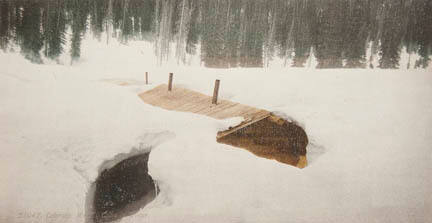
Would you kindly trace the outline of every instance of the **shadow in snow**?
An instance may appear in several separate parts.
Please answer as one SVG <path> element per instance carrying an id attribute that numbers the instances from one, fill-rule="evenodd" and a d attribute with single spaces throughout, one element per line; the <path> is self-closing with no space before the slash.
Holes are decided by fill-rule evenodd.
<path id="1" fill-rule="evenodd" d="M 142 151 L 134 149 L 130 154 L 119 154 L 113 160 L 102 163 L 102 170 L 96 180 L 91 186 L 87 195 L 86 208 L 86 223 L 111 222 L 136 213 L 143 207 L 155 199 L 158 193 L 158 187 L 148 173 L 148 162 L 150 151 Z"/>
<path id="2" fill-rule="evenodd" d="M 307 147 L 307 151 L 308 163 L 309 167 L 312 164 L 321 156 L 326 152 L 326 148 L 323 146 L 316 143 L 312 138 Z"/>

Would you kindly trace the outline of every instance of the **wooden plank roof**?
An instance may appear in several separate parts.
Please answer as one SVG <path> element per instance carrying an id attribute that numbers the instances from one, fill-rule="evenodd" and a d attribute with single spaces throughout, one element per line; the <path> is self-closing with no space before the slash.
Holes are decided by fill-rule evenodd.
<path id="1" fill-rule="evenodd" d="M 206 95 L 195 91 L 175 86 L 174 85 L 172 91 L 167 91 L 168 87 L 165 83 L 138 95 L 145 103 L 169 110 L 194 113 L 208 116 L 217 119 L 223 119 L 235 117 L 242 117 L 246 120 L 239 125 L 226 131 L 220 133 L 217 137 L 222 137 L 232 132 L 245 127 L 251 124 L 270 116 L 270 112 L 265 110 L 256 108 L 227 100 L 219 100 L 217 104 L 212 104 L 212 97 Z"/>

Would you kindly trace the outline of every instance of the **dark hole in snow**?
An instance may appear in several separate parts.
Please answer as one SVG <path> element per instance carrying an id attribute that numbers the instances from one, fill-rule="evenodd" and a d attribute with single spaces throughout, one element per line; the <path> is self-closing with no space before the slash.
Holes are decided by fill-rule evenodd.
<path id="1" fill-rule="evenodd" d="M 91 217 L 93 222 L 108 222 L 117 220 L 121 218 L 135 213 L 155 198 L 158 192 L 158 188 L 151 177 L 148 173 L 148 165 L 149 153 L 148 153 L 131 156 L 121 161 L 112 167 L 101 172 L 93 186 L 94 194 L 90 205 L 92 205 L 92 212 Z"/>

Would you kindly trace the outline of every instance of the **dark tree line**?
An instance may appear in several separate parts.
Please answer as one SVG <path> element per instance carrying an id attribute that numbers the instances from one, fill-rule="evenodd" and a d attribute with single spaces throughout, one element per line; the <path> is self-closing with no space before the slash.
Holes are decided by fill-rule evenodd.
<path id="1" fill-rule="evenodd" d="M 145 34 L 150 32 L 153 26 L 154 10 L 154 1 L 150 0 L 0 0 L 0 48 L 4 51 L 14 50 L 13 45 L 19 46 L 20 52 L 29 60 L 36 63 L 42 63 L 42 55 L 50 59 L 57 60 L 62 53 L 69 53 L 71 57 L 71 63 L 78 59 L 81 55 L 81 43 L 85 34 L 90 32 L 97 38 L 101 40 L 102 33 L 109 32 L 109 36 L 117 37 L 124 42 L 139 35 L 144 38 Z M 66 50 L 66 42 L 70 40 L 70 48 Z"/>
<path id="2" fill-rule="evenodd" d="M 286 66 L 303 67 L 308 65 L 313 54 L 317 60 L 319 68 L 358 68 L 373 67 L 374 61 L 378 61 L 378 68 L 398 68 L 403 49 L 409 56 L 408 68 L 425 68 L 429 63 L 432 49 L 432 1 L 428 0 L 0 0 L 0 48 L 5 51 L 14 50 L 18 45 L 22 54 L 32 62 L 43 63 L 43 57 L 55 60 L 63 53 L 69 53 L 73 62 L 80 57 L 82 39 L 86 33 L 90 33 L 99 40 L 109 42 L 113 37 L 126 44 L 130 40 L 144 40 L 153 42 L 156 55 L 161 63 L 168 59 L 170 54 L 174 54 L 178 63 L 187 63 L 187 55 L 199 54 L 203 64 L 208 67 L 259 67 L 266 66 L 276 57 L 283 58 Z M 413 59 L 412 55 L 417 55 L 419 59 Z M 65 49 L 68 41 L 70 48 Z"/>

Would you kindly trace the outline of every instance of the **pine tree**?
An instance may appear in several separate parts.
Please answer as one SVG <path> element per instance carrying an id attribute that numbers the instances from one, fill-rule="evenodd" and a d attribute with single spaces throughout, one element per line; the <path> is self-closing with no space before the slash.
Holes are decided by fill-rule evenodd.
<path id="1" fill-rule="evenodd" d="M 43 35 L 40 28 L 41 26 L 41 2 L 36 0 L 34 1 L 27 2 L 23 5 L 22 16 L 22 22 L 20 25 L 19 32 L 17 33 L 21 49 L 21 53 L 25 56 L 25 58 L 35 63 L 42 63 L 40 52 L 43 46 Z"/>
<path id="2" fill-rule="evenodd" d="M 430 57 L 432 54 L 432 17 L 431 13 L 432 7 L 432 2 L 428 0 L 419 0 L 415 2 L 416 4 L 416 18 L 415 39 L 418 46 L 418 53 L 421 57 L 415 63 L 415 68 L 427 68 L 431 60 Z"/>
<path id="3" fill-rule="evenodd" d="M 1 0 L 0 3 L 0 48 L 5 51 L 9 43 L 10 38 L 11 34 L 10 20 L 11 16 L 10 16 L 12 9 L 11 11 L 11 6 L 8 1 L 4 0 Z"/>
<path id="4" fill-rule="evenodd" d="M 317 26 L 315 34 L 317 37 L 314 44 L 315 54 L 318 61 L 317 68 L 338 68 L 342 67 L 342 55 L 344 43 L 344 38 L 343 38 L 346 26 L 345 24 L 347 15 L 346 8 L 348 8 L 348 3 L 344 0 L 330 0 L 321 2 L 318 6 L 317 21 Z"/>
<path id="5" fill-rule="evenodd" d="M 344 44 L 343 51 L 344 59 L 346 59 L 346 68 L 366 68 L 366 48 L 369 34 L 370 24 L 368 15 L 369 11 L 368 2 L 363 0 L 353 0 L 349 2 L 349 14 L 347 17 L 347 21 L 344 38 Z"/>
<path id="6" fill-rule="evenodd" d="M 108 2 L 110 1 L 104 0 L 91 0 L 90 4 L 89 5 L 91 9 L 90 16 L 91 20 L 90 21 L 91 29 L 93 33 L 93 34 L 97 39 L 101 40 L 101 34 L 105 31 L 104 24 L 105 23 L 108 12 Z"/>
<path id="7" fill-rule="evenodd" d="M 395 69 L 399 67 L 400 54 L 401 50 L 403 31 L 402 20 L 403 22 L 402 16 L 404 8 L 404 0 L 386 0 L 384 3 L 384 11 L 385 15 L 382 35 L 380 40 L 381 44 L 379 54 L 380 55 L 379 66 L 380 68 L 389 69 L 387 68 Z"/>
<path id="8" fill-rule="evenodd" d="M 415 3 L 411 2 L 410 2 L 408 7 L 406 19 L 407 19 L 405 28 L 406 30 L 403 41 L 403 45 L 404 45 L 409 56 L 408 59 L 407 69 L 411 69 L 411 55 L 416 52 L 417 48 L 415 45 L 414 39 L 415 25 L 417 18 L 416 19 L 417 13 L 416 12 Z"/>
<path id="9" fill-rule="evenodd" d="M 161 64 L 168 59 L 170 52 L 171 40 L 173 39 L 172 26 L 173 20 L 172 18 L 174 9 L 174 5 L 172 1 L 156 0 L 155 12 L 156 16 L 155 17 L 155 42 L 154 44 L 158 63 Z"/>
<path id="10" fill-rule="evenodd" d="M 121 42 L 125 43 L 129 42 L 127 41 L 132 38 L 134 34 L 134 29 L 133 20 L 134 20 L 130 12 L 131 11 L 131 7 L 130 0 L 123 0 L 122 5 L 122 9 L 121 30 L 120 38 Z"/>
<path id="11" fill-rule="evenodd" d="M 140 13 L 140 18 L 141 30 L 143 34 L 148 35 L 152 32 L 155 32 L 154 26 L 155 8 L 155 1 L 153 0 L 146 0 L 142 2 L 142 5 Z"/>
<path id="12" fill-rule="evenodd" d="M 228 65 L 225 61 L 226 57 L 225 54 L 226 52 L 224 44 L 224 36 L 225 38 L 224 29 L 225 29 L 227 8 L 224 4 L 227 1 L 221 0 L 204 0 L 202 6 L 202 11 L 203 15 L 205 15 L 202 21 L 203 22 L 202 27 L 202 37 L 201 58 L 205 66 L 210 67 L 228 67 Z"/>
<path id="13" fill-rule="evenodd" d="M 192 10 L 191 14 L 191 18 L 187 35 L 186 44 L 186 53 L 194 55 L 196 52 L 196 46 L 197 46 L 200 34 L 199 13 L 199 9 L 198 2 L 194 1 L 191 1 L 192 7 L 191 5 Z"/>
<path id="14" fill-rule="evenodd" d="M 306 61 L 309 56 L 310 50 L 312 46 L 312 38 L 311 33 L 314 26 L 315 14 L 315 8 L 314 1 L 308 0 L 305 1 L 301 0 L 295 0 L 295 11 L 294 16 L 296 17 L 294 25 L 293 42 L 294 40 L 294 53 L 295 53 L 292 66 L 295 67 L 303 67 Z"/>
<path id="15" fill-rule="evenodd" d="M 45 56 L 51 59 L 57 59 L 63 51 L 66 40 L 66 17 L 63 2 L 59 1 L 47 0 L 46 3 L 46 7 L 44 11 L 43 27 L 43 31 L 44 35 L 43 35 L 45 42 L 45 48 L 44 52 Z"/>
<path id="16" fill-rule="evenodd" d="M 263 47 L 265 36 L 265 20 L 267 13 L 262 1 L 251 1 L 244 5 L 243 4 L 244 15 L 241 21 L 243 26 L 241 33 L 240 56 L 240 66 L 245 67 L 263 67 Z"/>
<path id="17" fill-rule="evenodd" d="M 67 5 L 68 8 L 72 17 L 71 20 L 72 35 L 71 42 L 71 47 L 70 51 L 71 59 L 71 64 L 79 59 L 81 55 L 81 45 L 82 39 L 86 31 L 87 24 L 87 20 L 89 13 L 88 8 L 89 10 L 89 5 L 87 0 L 70 0 Z"/>

